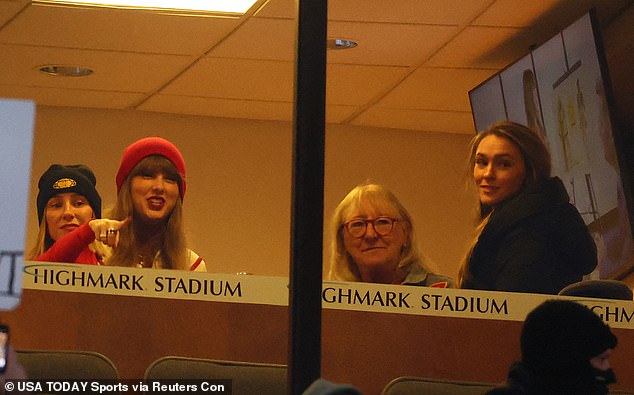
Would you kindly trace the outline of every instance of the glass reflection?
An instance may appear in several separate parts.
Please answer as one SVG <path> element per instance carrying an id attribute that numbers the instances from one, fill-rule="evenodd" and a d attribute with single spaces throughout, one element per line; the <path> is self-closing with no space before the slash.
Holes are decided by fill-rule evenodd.
<path id="1" fill-rule="evenodd" d="M 177 145 L 186 159 L 188 192 L 185 201 L 185 226 L 188 245 L 206 260 L 209 271 L 224 273 L 245 272 L 262 275 L 286 276 L 288 272 L 291 137 L 289 133 L 293 102 L 294 58 L 294 3 L 284 1 L 260 2 L 243 17 L 188 16 L 133 10 L 55 7 L 29 2 L 11 2 L 0 36 L 0 43 L 6 56 L 1 64 L 14 77 L 0 82 L 0 96 L 32 99 L 38 103 L 32 182 L 27 245 L 35 245 L 39 223 L 35 201 L 38 177 L 53 163 L 84 163 L 94 171 L 105 214 L 114 207 L 117 197 L 114 179 L 124 150 L 130 143 L 147 136 L 162 136 Z M 40 73 L 36 69 L 45 64 L 77 65 L 95 70 L 86 77 L 58 78 Z M 57 20 L 56 24 L 43 28 L 42 20 Z M 249 224 L 250 232 L 243 232 L 244 224 Z"/>

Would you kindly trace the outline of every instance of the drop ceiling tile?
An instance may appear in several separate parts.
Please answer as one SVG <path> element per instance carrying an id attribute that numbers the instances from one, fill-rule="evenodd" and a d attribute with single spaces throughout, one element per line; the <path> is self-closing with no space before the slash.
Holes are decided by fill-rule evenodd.
<path id="1" fill-rule="evenodd" d="M 83 48 L 153 53 L 182 54 L 201 54 L 214 45 L 238 25 L 239 20 L 234 18 L 221 18 L 180 16 L 136 10 L 127 10 L 104 8 L 55 7 L 34 4 L 29 7 L 17 18 L 0 31 L 0 43 L 7 43 L 44 46 L 55 46 L 71 48 Z"/>
<path id="2" fill-rule="evenodd" d="M 220 98 L 273 101 L 292 102 L 293 98 L 294 74 L 294 62 L 239 59 L 215 58 L 204 58 L 175 80 L 160 93 L 164 94 Z"/>
<path id="3" fill-rule="evenodd" d="M 0 5 L 7 5 L 11 4 L 17 7 L 21 7 L 31 2 L 31 0 L 0 0 Z"/>
<path id="4" fill-rule="evenodd" d="M 521 30 L 514 28 L 468 27 L 452 40 L 426 63 L 425 66 L 438 67 L 496 68 L 501 69 L 527 52 L 530 44 L 526 37 L 522 37 Z"/>
<path id="5" fill-rule="evenodd" d="M 272 102 L 249 100 L 239 100 L 184 96 L 176 96 L 160 94 L 152 97 L 139 106 L 137 110 L 194 115 L 266 120 L 275 120 L 291 122 L 294 106 L 293 102 Z M 356 106 L 334 105 L 326 105 L 326 123 L 340 123 L 353 114 L 360 107 Z"/>
<path id="6" fill-rule="evenodd" d="M 139 110 L 148 111 L 219 117 L 266 120 L 274 120 L 291 122 L 293 111 L 293 102 L 271 102 L 252 100 L 236 100 L 200 97 L 176 96 L 160 94 L 152 97 L 138 107 Z"/>
<path id="7" fill-rule="evenodd" d="M 370 2 L 360 2 L 356 0 L 337 0 L 328 3 L 328 17 L 330 21 L 354 21 L 377 22 L 438 24 L 454 25 L 467 23 L 484 9 L 491 0 L 470 0 L 466 2 L 462 0 L 400 0 L 397 4 L 390 0 L 374 0 Z M 295 18 L 295 0 L 271 0 L 254 15 L 258 17 L 285 18 L 291 19 Z"/>
<path id="8" fill-rule="evenodd" d="M 37 105 L 57 106 L 86 108 L 123 109 L 129 108 L 142 99 L 143 95 L 138 93 L 118 92 L 101 91 L 74 89 L 38 87 L 15 86 L 11 85 L 0 85 L 0 97 L 34 100 Z"/>
<path id="9" fill-rule="evenodd" d="M 256 18 L 257 17 L 284 18 L 295 19 L 295 6 L 296 0 L 268 0 L 265 5 L 258 10 L 255 14 Z"/>
<path id="10" fill-rule="evenodd" d="M 246 22 L 235 32 L 210 52 L 208 56 L 219 57 L 277 60 L 294 61 L 295 57 L 295 33 L 296 25 L 295 21 L 286 19 L 252 18 Z"/>
<path id="11" fill-rule="evenodd" d="M 390 65 L 409 66 L 421 63 L 453 36 L 458 32 L 458 28 L 453 26 L 402 24 L 343 22 L 342 22 L 331 22 L 328 26 L 328 38 L 350 39 L 359 43 L 358 47 L 345 50 L 328 50 L 328 62 L 336 63 L 379 65 Z"/>
<path id="12" fill-rule="evenodd" d="M 495 70 L 427 68 L 419 68 L 376 104 L 380 107 L 396 109 L 415 109 L 445 111 L 471 112 L 468 95 L 468 91 L 472 89 L 495 73 Z"/>
<path id="13" fill-rule="evenodd" d="M 258 0 L 258 10 L 238 19 L 219 19 L 175 16 L 127 10 L 94 10 L 44 7 L 25 0 L 14 1 L 0 0 L 0 43 L 15 43 L 0 46 L 0 96 L 34 98 L 41 104 L 81 107 L 128 108 L 138 103 L 141 110 L 256 119 L 289 120 L 292 114 L 294 74 L 295 0 Z M 526 54 L 528 45 L 546 38 L 554 27 L 567 24 L 573 17 L 592 6 L 619 11 L 631 4 L 631 0 L 542 0 L 536 1 L 502 0 L 375 0 L 365 2 L 338 0 L 329 3 L 329 36 L 357 39 L 361 46 L 349 51 L 328 51 L 326 122 L 430 131 L 473 132 L 467 93 L 499 69 Z M 79 64 L 96 68 L 98 73 L 85 79 L 58 79 L 36 73 L 33 68 L 45 63 Z M 144 102 L 145 95 L 155 91 L 169 81 L 170 85 Z M 23 8 L 27 7 L 10 23 L 6 23 Z M 160 52 L 184 56 L 159 56 Z M 208 56 L 195 60 L 209 50 Z M 420 63 L 427 67 L 414 70 Z"/>
<path id="14" fill-rule="evenodd" d="M 377 127 L 382 127 L 433 132 L 445 132 L 463 134 L 474 134 L 475 130 L 472 116 L 470 112 L 453 112 L 382 108 L 374 106 L 362 113 L 350 123 L 354 125 Z"/>
<path id="15" fill-rule="evenodd" d="M 558 0 L 522 1 L 512 0 L 496 0 L 490 7 L 471 23 L 472 25 L 514 27 L 526 27 L 530 26 L 534 23 L 544 14 L 545 14 L 562 1 Z"/>
<path id="16" fill-rule="evenodd" d="M 400 0 L 396 2 L 392 0 L 374 0 L 361 2 L 357 0 L 338 0 L 329 2 L 329 20 L 336 21 L 357 21 L 403 23 L 417 23 L 451 25 L 458 25 L 467 23 L 487 7 L 491 0 Z"/>
<path id="17" fill-rule="evenodd" d="M 24 5 L 22 1 L 0 1 L 0 30 L 9 20 L 15 16 Z"/>
<path id="18" fill-rule="evenodd" d="M 348 118 L 352 116 L 359 108 L 359 106 L 333 105 L 326 105 L 326 122 L 336 124 L 344 122 Z"/>
<path id="19" fill-rule="evenodd" d="M 27 47 L 11 45 L 0 45 L 0 51 L 3 55 L 0 59 L 0 84 L 5 84 L 76 89 L 99 90 L 106 90 L 122 92 L 145 92 L 155 90 L 171 77 L 185 67 L 193 59 L 185 56 L 138 54 L 122 52 L 77 50 L 45 47 Z M 47 64 L 76 65 L 93 69 L 95 73 L 85 77 L 57 77 L 38 72 L 37 67 Z"/>
<path id="20" fill-rule="evenodd" d="M 326 103 L 330 105 L 362 105 L 378 97 L 405 76 L 408 68 L 400 67 L 372 66 L 329 64 L 327 68 L 326 97 Z"/>

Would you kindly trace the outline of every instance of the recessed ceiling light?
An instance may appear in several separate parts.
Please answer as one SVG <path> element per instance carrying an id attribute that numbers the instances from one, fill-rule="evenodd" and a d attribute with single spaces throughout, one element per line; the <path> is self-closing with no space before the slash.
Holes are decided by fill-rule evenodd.
<path id="1" fill-rule="evenodd" d="M 117 8 L 147 9 L 167 11 L 184 12 L 208 12 L 245 14 L 257 0 L 108 0 L 110 1 L 98 0 L 85 1 L 79 0 L 35 0 L 36 3 L 53 4 L 77 6 L 87 6 Z"/>
<path id="2" fill-rule="evenodd" d="M 327 42 L 327 48 L 332 49 L 350 49 L 355 47 L 358 45 L 357 42 L 351 40 L 343 39 L 328 39 Z"/>
<path id="3" fill-rule="evenodd" d="M 38 70 L 41 72 L 49 75 L 67 77 L 78 77 L 87 76 L 95 72 L 91 69 L 78 66 L 58 65 L 46 65 L 38 67 Z"/>

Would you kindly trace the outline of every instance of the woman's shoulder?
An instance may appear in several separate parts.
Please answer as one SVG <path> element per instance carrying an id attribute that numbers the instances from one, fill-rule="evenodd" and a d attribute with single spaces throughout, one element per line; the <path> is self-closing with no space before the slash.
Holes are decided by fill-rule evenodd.
<path id="1" fill-rule="evenodd" d="M 412 264 L 410 271 L 403 282 L 403 285 L 409 285 L 424 286 L 442 288 L 454 288 L 454 281 L 451 277 L 426 271 L 418 265 Z"/>
<path id="2" fill-rule="evenodd" d="M 187 264 L 190 271 L 206 272 L 207 270 L 205 261 L 198 254 L 191 250 L 187 248 Z"/>
<path id="3" fill-rule="evenodd" d="M 427 280 L 425 285 L 430 287 L 441 288 L 455 288 L 454 281 L 451 277 L 443 275 L 432 273 L 428 273 Z"/>
<path id="4" fill-rule="evenodd" d="M 543 238 L 551 238 L 552 235 L 563 233 L 567 234 L 580 232 L 587 233 L 587 228 L 581 216 L 575 206 L 567 202 L 563 202 L 559 204 L 537 208 L 529 206 L 525 207 L 516 207 L 516 211 L 510 210 L 506 210 L 493 217 L 485 229 L 483 239 L 492 237 L 496 239 L 500 238 L 505 239 L 521 234 L 527 237 L 532 237 L 537 236 Z"/>
<path id="5" fill-rule="evenodd" d="M 569 197 L 563 184 L 559 178 L 554 177 L 528 187 L 523 190 L 518 194 L 504 202 L 492 212 L 488 228 L 494 228 L 502 231 L 506 228 L 516 226 L 522 223 L 528 219 L 533 219 L 546 216 L 551 216 L 553 212 L 570 214 L 570 208 L 575 208 L 569 202 Z"/>
<path id="6" fill-rule="evenodd" d="M 583 218 L 574 205 L 567 203 L 561 205 L 555 206 L 546 211 L 536 213 L 515 224 L 515 225 L 507 231 L 518 230 L 523 230 L 534 235 L 537 234 L 552 241 L 562 239 L 567 239 L 573 236 L 580 236 L 587 238 L 588 230 Z"/>

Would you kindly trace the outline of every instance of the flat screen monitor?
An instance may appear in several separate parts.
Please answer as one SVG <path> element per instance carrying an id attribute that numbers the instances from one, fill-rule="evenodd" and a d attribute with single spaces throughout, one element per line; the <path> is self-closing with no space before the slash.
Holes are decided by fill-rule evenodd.
<path id="1" fill-rule="evenodd" d="M 607 69 L 594 13 L 590 12 L 541 45 L 534 48 L 526 55 L 490 78 L 469 92 L 470 100 L 476 131 L 486 129 L 491 123 L 502 120 L 511 120 L 528 126 L 540 133 L 549 147 L 553 161 L 553 174 L 564 182 L 571 200 L 583 217 L 597 245 L 599 265 L 589 278 L 620 278 L 634 270 L 634 244 L 632 236 L 632 202 L 629 187 L 630 183 L 619 148 L 619 141 L 610 112 L 611 94 Z"/>

